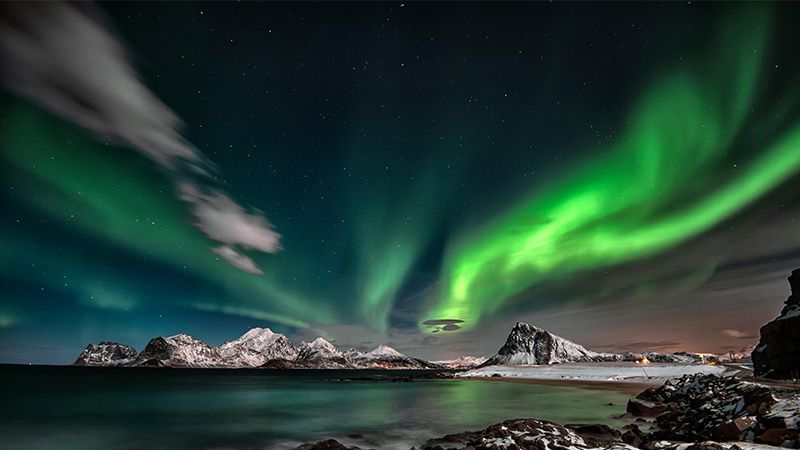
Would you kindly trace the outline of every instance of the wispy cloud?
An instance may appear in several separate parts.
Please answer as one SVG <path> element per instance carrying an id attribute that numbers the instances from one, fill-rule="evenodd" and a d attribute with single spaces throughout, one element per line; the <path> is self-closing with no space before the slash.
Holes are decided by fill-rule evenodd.
<path id="1" fill-rule="evenodd" d="M 220 248 L 226 248 L 223 260 L 247 273 L 262 274 L 251 259 L 241 253 L 241 249 L 273 253 L 280 249 L 280 237 L 260 211 L 250 210 L 239 205 L 215 185 L 209 174 L 215 170 L 211 162 L 181 135 L 181 120 L 143 84 L 128 60 L 125 49 L 104 25 L 100 13 L 88 3 L 8 3 L 0 5 L 0 81 L 7 89 L 92 132 L 101 138 L 126 145 L 152 160 L 168 173 L 176 184 L 181 199 L 189 203 L 196 220 L 195 225 L 211 239 L 225 245 L 212 251 L 220 255 Z"/>
<path id="2" fill-rule="evenodd" d="M 753 339 L 757 336 L 755 334 L 746 332 L 740 330 L 734 329 L 722 329 L 720 332 L 722 335 L 733 338 L 742 339 Z"/>

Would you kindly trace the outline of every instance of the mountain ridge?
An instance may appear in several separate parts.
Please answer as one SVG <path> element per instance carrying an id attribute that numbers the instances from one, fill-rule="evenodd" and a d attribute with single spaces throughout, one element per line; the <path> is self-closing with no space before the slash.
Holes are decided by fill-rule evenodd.
<path id="1" fill-rule="evenodd" d="M 165 337 L 159 336 L 151 339 L 139 354 L 129 345 L 104 341 L 98 344 L 88 344 L 73 364 L 87 366 L 144 367 L 212 368 L 337 369 L 435 369 L 444 367 L 424 360 L 407 356 L 387 345 L 382 344 L 367 353 L 354 349 L 340 350 L 332 343 L 321 337 L 296 346 L 284 335 L 267 328 L 256 327 L 249 330 L 238 338 L 213 347 L 194 337 L 184 333 Z"/>

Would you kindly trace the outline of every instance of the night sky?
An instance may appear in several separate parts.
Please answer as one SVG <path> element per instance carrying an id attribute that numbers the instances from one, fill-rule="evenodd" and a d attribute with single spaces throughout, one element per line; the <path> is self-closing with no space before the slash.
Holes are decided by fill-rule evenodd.
<path id="1" fill-rule="evenodd" d="M 70 363 L 87 343 L 110 339 L 142 349 L 150 337 L 185 332 L 214 345 L 237 337 L 253 326 L 268 326 L 298 342 L 321 335 L 341 346 L 370 347 L 385 342 L 408 354 L 432 359 L 494 353 L 515 321 L 524 320 L 600 351 L 729 351 L 754 343 L 759 326 L 777 315 L 788 293 L 787 276 L 800 262 L 800 5 L 522 3 L 105 3 L 92 7 L 28 5 L 28 25 L 6 6 L 0 24 L 3 82 L 0 109 L 0 363 Z"/>

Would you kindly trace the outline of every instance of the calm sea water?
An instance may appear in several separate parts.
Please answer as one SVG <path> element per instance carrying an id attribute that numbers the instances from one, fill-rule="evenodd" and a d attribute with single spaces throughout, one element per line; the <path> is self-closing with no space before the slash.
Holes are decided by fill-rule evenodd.
<path id="1" fill-rule="evenodd" d="M 614 417 L 623 413 L 628 394 L 607 390 L 471 380 L 435 380 L 408 382 L 333 381 L 329 379 L 364 375 L 366 371 L 197 370 L 173 369 L 0 366 L 0 449 L 130 449 L 291 448 L 300 442 L 328 437 L 345 438 L 364 448 L 405 448 L 443 434 L 476 429 L 510 418 L 535 417 L 563 423 L 615 423 Z M 368 375 L 390 376 L 409 372 L 372 372 Z"/>

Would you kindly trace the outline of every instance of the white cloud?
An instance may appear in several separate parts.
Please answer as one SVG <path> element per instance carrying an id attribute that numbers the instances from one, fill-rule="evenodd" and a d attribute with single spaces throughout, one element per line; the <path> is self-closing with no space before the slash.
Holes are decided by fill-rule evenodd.
<path id="1" fill-rule="evenodd" d="M 40 105 L 44 108 L 91 131 L 102 138 L 129 146 L 155 162 L 169 174 L 178 187 L 182 199 L 190 203 L 197 221 L 195 225 L 210 238 L 225 245 L 211 249 L 233 266 L 250 273 L 262 273 L 249 258 L 233 247 L 272 253 L 280 249 L 280 237 L 260 212 L 246 210 L 219 189 L 215 188 L 207 172 L 213 171 L 213 165 L 201 152 L 184 139 L 180 131 L 181 120 L 143 84 L 129 62 L 124 48 L 101 22 L 99 13 L 90 4 L 57 2 L 3 4 L 0 18 L 0 81 L 7 89 Z"/>
<path id="2" fill-rule="evenodd" d="M 212 251 L 219 256 L 225 261 L 231 265 L 245 272 L 253 274 L 263 274 L 263 272 L 254 262 L 251 258 L 238 252 L 233 248 L 229 246 L 219 246 L 221 247 L 212 248 Z"/>
<path id="3" fill-rule="evenodd" d="M 201 193 L 195 184 L 188 183 L 181 183 L 179 187 L 181 192 L 181 199 L 193 204 L 193 214 L 198 220 L 194 225 L 201 230 L 212 239 L 230 246 L 234 245 L 269 253 L 276 253 L 280 248 L 280 235 L 273 230 L 271 224 L 261 215 L 257 212 L 248 212 L 222 192 L 213 189 L 209 194 Z"/>
<path id="4" fill-rule="evenodd" d="M 735 329 L 723 329 L 719 332 L 724 335 L 728 337 L 740 339 L 748 339 L 756 337 L 754 334 Z"/>

